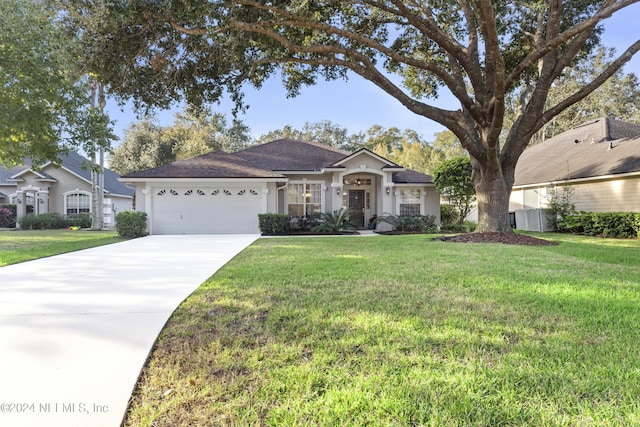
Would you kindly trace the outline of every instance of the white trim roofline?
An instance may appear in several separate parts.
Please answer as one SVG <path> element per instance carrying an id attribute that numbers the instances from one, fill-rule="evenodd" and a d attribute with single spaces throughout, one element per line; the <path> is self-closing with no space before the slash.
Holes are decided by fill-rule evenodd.
<path id="1" fill-rule="evenodd" d="M 402 171 L 406 170 L 406 169 L 375 153 L 365 148 L 362 148 L 350 155 L 349 155 L 327 167 L 330 168 L 340 166 L 344 163 L 357 157 L 364 154 L 378 160 L 387 165 L 383 167 L 383 169 L 390 168 L 387 170 L 396 170 L 396 167 L 398 171 Z"/>
<path id="2" fill-rule="evenodd" d="M 123 178 L 119 177 L 117 181 L 128 183 L 146 182 L 155 183 L 162 183 L 166 182 L 179 183 L 208 182 L 236 182 L 240 180 L 243 182 L 288 182 L 290 178 L 243 178 L 239 177 L 227 178 L 181 178 L 175 177 L 169 178 L 165 177 L 161 178 Z"/>
<path id="3" fill-rule="evenodd" d="M 27 168 L 9 177 L 8 179 L 18 181 L 22 175 L 28 172 L 30 172 L 39 177 L 39 179 L 50 180 L 51 180 L 51 177 L 46 176 L 36 171 L 31 168 Z"/>
<path id="4" fill-rule="evenodd" d="M 551 181 L 539 183 L 518 185 L 514 185 L 512 189 L 513 190 L 525 189 L 529 188 L 544 187 L 550 185 L 561 185 L 567 183 L 578 183 L 600 181 L 604 181 L 614 179 L 623 179 L 635 177 L 640 177 L 640 171 L 635 172 L 630 172 L 626 173 L 605 175 L 594 177 L 579 178 L 560 180 Z"/>

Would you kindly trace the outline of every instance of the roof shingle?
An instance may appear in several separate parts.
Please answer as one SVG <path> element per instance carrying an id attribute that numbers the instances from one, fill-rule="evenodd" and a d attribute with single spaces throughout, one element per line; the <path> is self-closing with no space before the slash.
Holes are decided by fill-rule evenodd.
<path id="1" fill-rule="evenodd" d="M 221 151 L 214 152 L 183 160 L 177 161 L 154 168 L 125 175 L 123 178 L 283 178 L 284 176 L 270 170 L 259 168 L 237 155 L 237 153 L 228 153 Z"/>
<path id="2" fill-rule="evenodd" d="M 640 171 L 640 125 L 607 118 L 602 118 L 584 124 L 560 134 L 526 150 L 520 158 L 515 171 L 515 186 L 561 181 L 571 179 L 588 178 Z"/>
<path id="3" fill-rule="evenodd" d="M 305 142 L 289 139 L 282 139 L 259 145 L 234 153 L 227 153 L 218 151 L 156 167 L 151 169 L 128 174 L 122 177 L 130 180 L 152 178 L 287 178 L 283 174 L 289 171 L 294 172 L 306 171 L 313 172 L 320 171 L 354 154 L 350 152 L 319 143 Z M 409 170 L 393 173 L 393 181 L 397 183 L 433 183 L 432 176 Z M 389 165 L 396 165 L 390 161 Z"/>

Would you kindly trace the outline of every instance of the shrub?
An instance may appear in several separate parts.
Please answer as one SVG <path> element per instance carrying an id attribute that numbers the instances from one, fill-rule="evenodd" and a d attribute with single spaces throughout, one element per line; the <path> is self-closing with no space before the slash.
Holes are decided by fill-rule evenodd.
<path id="1" fill-rule="evenodd" d="M 77 214 L 67 215 L 67 225 L 71 227 L 72 226 L 83 228 L 90 228 L 92 223 L 91 213 L 79 213 Z"/>
<path id="2" fill-rule="evenodd" d="M 550 191 L 548 198 L 548 203 L 549 207 L 544 211 L 550 224 L 554 230 L 562 231 L 562 226 L 564 219 L 575 211 L 575 205 L 573 202 L 573 197 L 574 189 L 566 183 L 562 187 L 562 192 L 555 188 Z"/>
<path id="3" fill-rule="evenodd" d="M 350 210 L 342 208 L 332 212 L 321 213 L 317 220 L 317 224 L 310 229 L 315 232 L 319 232 L 337 234 L 348 229 L 354 229 L 358 227 L 354 219 L 349 218 L 354 212 Z"/>
<path id="4" fill-rule="evenodd" d="M 290 223 L 291 219 L 288 215 L 282 214 L 267 213 L 267 214 L 258 214 L 259 224 L 259 228 L 262 233 L 271 235 L 272 234 L 283 234 L 287 233 L 290 229 Z"/>
<path id="5" fill-rule="evenodd" d="M 560 229 L 575 233 L 580 233 L 592 236 L 599 236 L 617 238 L 633 238 L 639 236 L 640 222 L 640 214 L 636 213 L 604 212 L 603 213 L 575 212 L 565 217 L 563 221 L 559 223 Z"/>
<path id="6" fill-rule="evenodd" d="M 119 236 L 127 238 L 134 238 L 146 235 L 147 215 L 145 212 L 133 211 L 121 211 L 116 216 L 116 230 Z"/>
<path id="7" fill-rule="evenodd" d="M 16 224 L 17 205 L 13 204 L 7 204 L 5 205 L 0 205 L 0 228 L 15 228 Z"/>
<path id="8" fill-rule="evenodd" d="M 60 215 L 56 213 L 37 214 L 29 213 L 21 217 L 18 221 L 20 228 L 25 230 L 40 229 L 42 230 L 47 229 L 60 229 L 69 227 L 67 221 Z"/>
<path id="9" fill-rule="evenodd" d="M 320 217 L 320 214 L 314 214 L 316 215 L 309 216 L 290 218 L 289 225 L 290 226 L 289 231 L 299 232 L 304 231 L 311 231 L 314 226 L 318 225 L 318 221 Z"/>
<path id="10" fill-rule="evenodd" d="M 459 217 L 459 214 L 455 206 L 448 204 L 441 203 L 440 207 L 441 219 L 441 227 L 444 228 L 449 229 L 452 225 L 456 224 Z"/>
<path id="11" fill-rule="evenodd" d="M 452 232 L 469 233 L 475 231 L 476 227 L 477 227 L 477 223 L 470 221 L 465 221 L 461 224 L 450 224 L 445 228 L 449 231 Z"/>
<path id="12" fill-rule="evenodd" d="M 436 232 L 437 228 L 435 224 L 435 216 L 431 215 L 394 215 L 386 214 L 377 218 L 376 222 L 380 223 L 381 222 L 389 224 L 396 230 L 400 232 L 413 233 L 421 233 Z"/>

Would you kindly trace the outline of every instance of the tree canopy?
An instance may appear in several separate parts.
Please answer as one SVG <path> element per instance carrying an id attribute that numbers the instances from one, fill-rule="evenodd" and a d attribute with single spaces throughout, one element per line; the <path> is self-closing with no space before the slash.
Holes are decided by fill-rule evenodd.
<path id="1" fill-rule="evenodd" d="M 453 132 L 470 156 L 479 209 L 479 231 L 511 231 L 508 219 L 509 196 L 514 180 L 515 165 L 534 134 L 558 114 L 586 97 L 620 69 L 640 48 L 638 39 L 605 66 L 600 74 L 551 105 L 546 104 L 549 90 L 566 69 L 590 54 L 599 43 L 600 22 L 638 0 L 550 0 L 546 2 L 515 2 L 503 0 L 415 1 L 388 0 L 316 1 L 223 0 L 203 2 L 197 0 L 118 2 L 98 6 L 79 0 L 60 0 L 77 17 L 72 26 L 92 22 L 82 33 L 91 68 L 110 84 L 111 91 L 124 98 L 132 97 L 138 105 L 165 106 L 178 99 L 197 104 L 217 100 L 226 90 L 240 102 L 242 84 L 248 81 L 257 87 L 278 71 L 289 94 L 296 95 L 304 86 L 314 84 L 318 79 L 333 80 L 356 75 L 368 80 L 416 114 L 438 122 Z M 459 109 L 447 110 L 437 106 L 436 98 L 442 90 L 450 92 L 459 102 Z M 504 130 L 507 105 L 510 95 L 519 100 L 512 126 Z"/>
<path id="2" fill-rule="evenodd" d="M 69 149 L 89 149 L 95 145 L 107 148 L 115 137 L 112 133 L 108 119 L 97 109 L 91 107 L 87 80 L 74 73 L 73 61 L 67 53 L 74 40 L 66 36 L 54 23 L 55 14 L 42 6 L 41 2 L 16 0 L 2 0 L 0 7 L 0 164 L 9 165 L 20 163 L 28 157 L 36 163 L 57 159 L 60 153 Z"/>
<path id="3" fill-rule="evenodd" d="M 434 172 L 434 183 L 437 190 L 455 210 L 458 215 L 458 224 L 462 224 L 465 219 L 469 214 L 475 200 L 475 191 L 472 179 L 472 166 L 469 157 L 455 157 L 441 163 Z"/>
<path id="4" fill-rule="evenodd" d="M 619 70 L 601 86 L 584 99 L 568 108 L 548 122 L 534 137 L 532 143 L 539 143 L 585 122 L 603 117 L 609 117 L 619 120 L 640 123 L 640 82 L 635 74 L 631 73 L 627 74 Z M 591 81 L 604 70 L 615 53 L 600 47 L 594 55 L 570 68 L 552 85 L 547 101 L 547 105 L 552 105 Z"/>
<path id="5" fill-rule="evenodd" d="M 248 127 L 242 122 L 234 119 L 230 126 L 224 115 L 219 113 L 214 113 L 208 109 L 197 110 L 192 108 L 186 108 L 184 112 L 177 113 L 173 124 L 169 126 L 161 126 L 157 124 L 153 117 L 148 117 L 131 125 L 126 131 L 122 143 L 114 150 L 109 159 L 110 168 L 121 175 L 125 175 L 131 172 L 148 169 L 175 161 L 219 150 L 228 151 L 236 151 L 251 144 Z"/>
<path id="6" fill-rule="evenodd" d="M 259 144 L 282 138 L 290 138 L 305 141 L 311 141 L 325 144 L 352 152 L 365 148 L 402 166 L 422 173 L 431 174 L 440 163 L 446 159 L 465 154 L 454 135 L 449 132 L 444 131 L 438 134 L 434 142 L 430 143 L 414 130 L 408 129 L 401 130 L 395 127 L 388 128 L 378 125 L 373 125 L 364 132 L 349 133 L 347 128 L 335 124 L 330 121 L 326 120 L 316 123 L 306 122 L 302 129 L 297 129 L 292 126 L 287 125 L 281 129 L 273 130 L 260 136 L 255 142 Z"/>

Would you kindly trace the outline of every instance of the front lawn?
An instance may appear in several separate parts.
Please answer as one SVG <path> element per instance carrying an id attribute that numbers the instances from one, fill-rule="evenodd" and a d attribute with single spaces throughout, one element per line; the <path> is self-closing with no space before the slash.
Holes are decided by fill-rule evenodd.
<path id="1" fill-rule="evenodd" d="M 121 241 L 115 231 L 53 230 L 0 231 L 0 267 L 7 265 L 64 253 L 114 243 Z"/>
<path id="2" fill-rule="evenodd" d="M 399 236 L 260 239 L 212 277 L 178 308 L 159 338 L 135 392 L 125 424 L 131 426 L 225 425 L 318 426 L 467 426 L 527 425 L 532 426 L 613 426 L 640 425 L 640 240 L 624 241 L 543 234 L 561 243 L 557 246 L 533 247 L 431 241 L 423 235 Z"/>

